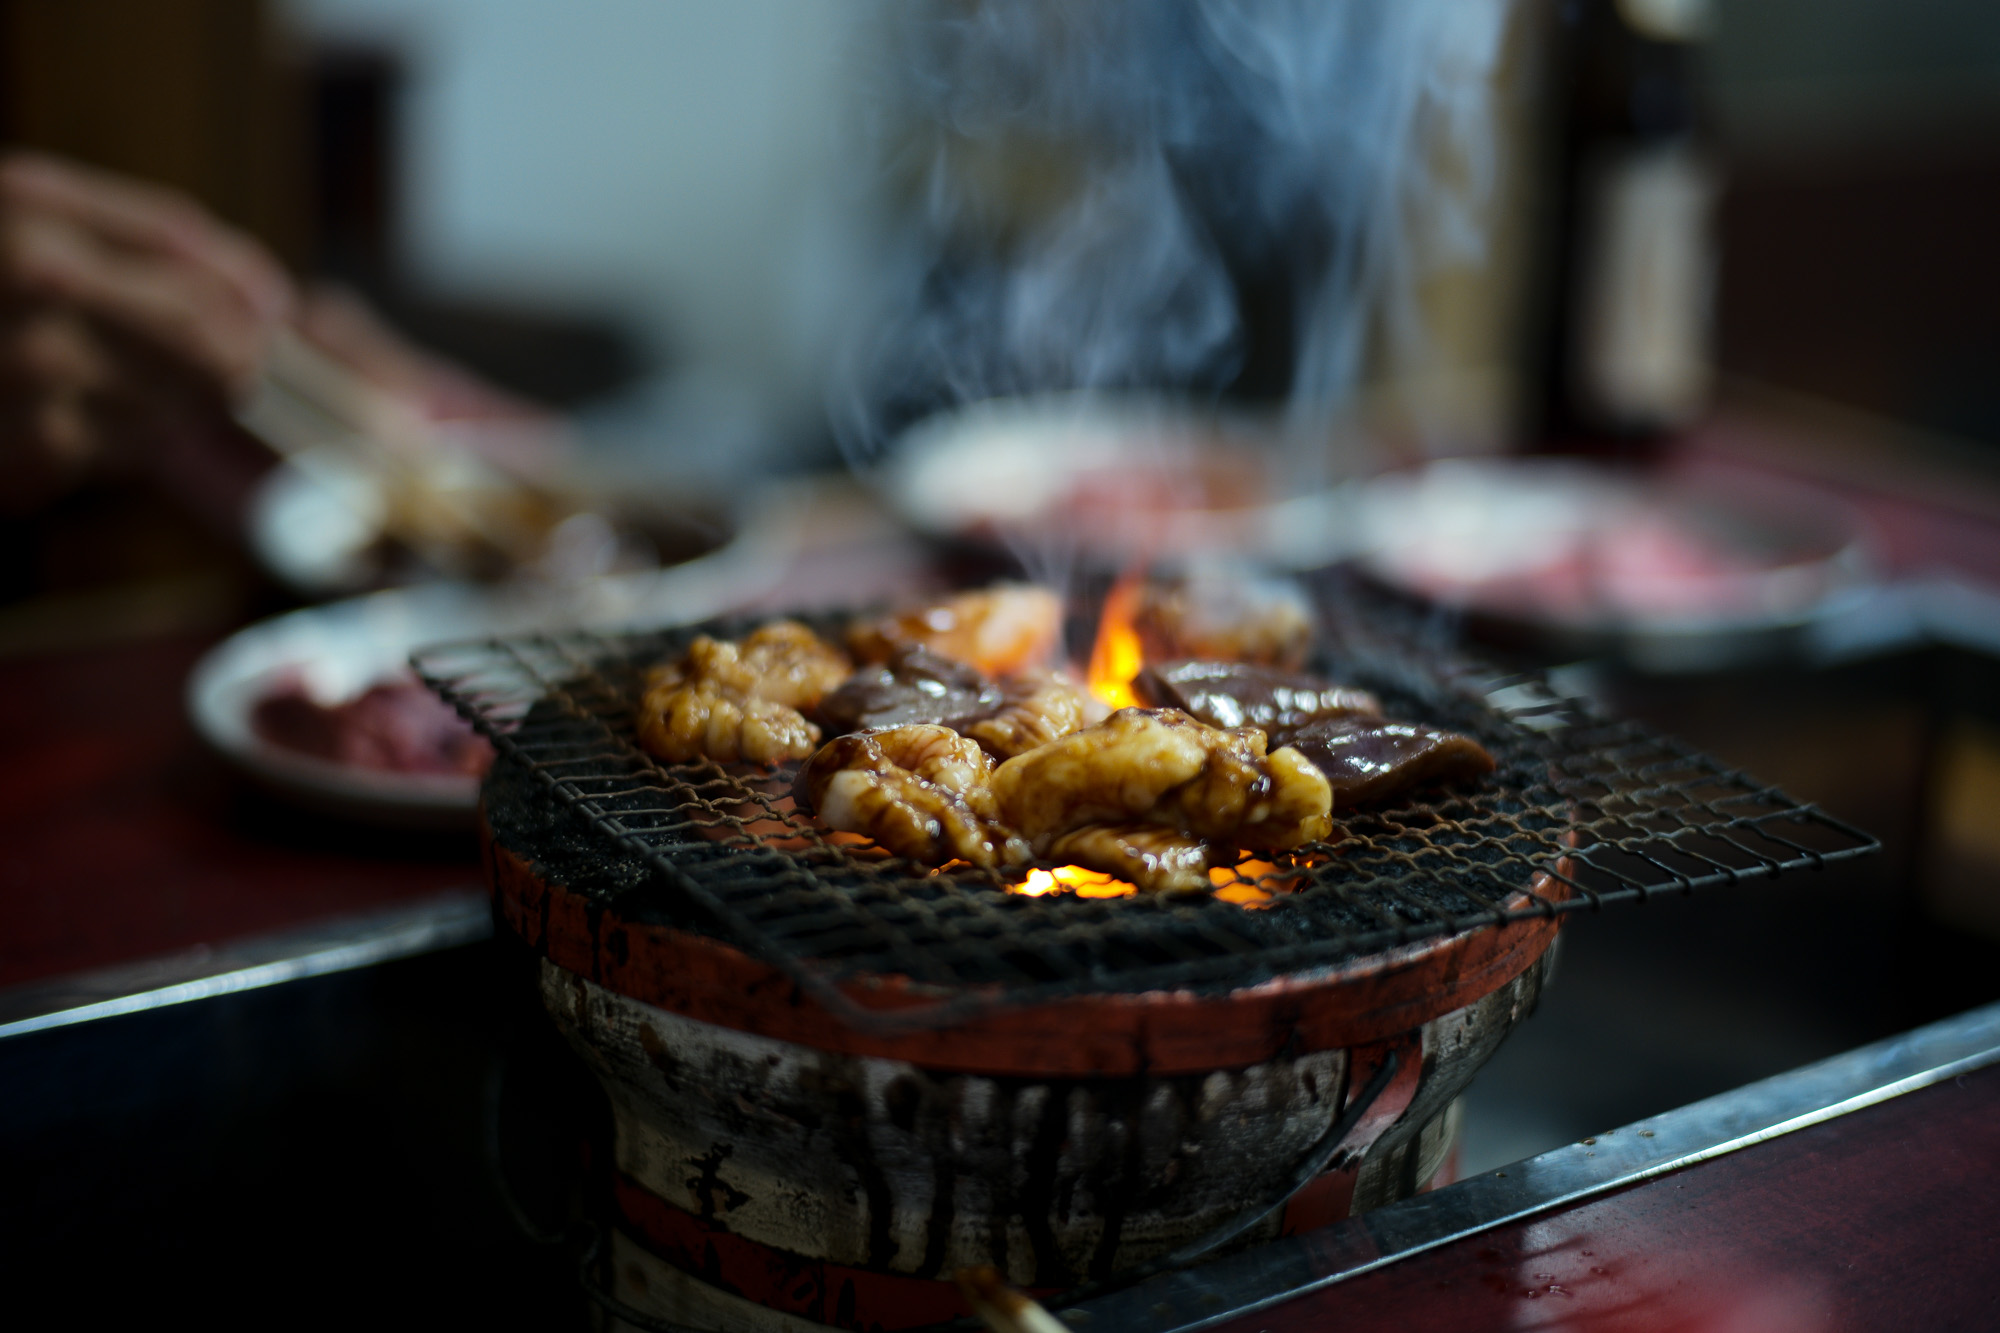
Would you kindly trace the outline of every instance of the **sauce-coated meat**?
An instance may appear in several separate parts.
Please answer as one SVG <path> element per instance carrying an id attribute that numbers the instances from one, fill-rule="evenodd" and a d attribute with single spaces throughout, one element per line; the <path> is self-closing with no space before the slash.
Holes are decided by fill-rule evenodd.
<path id="1" fill-rule="evenodd" d="M 1072 733 L 1083 723 L 1093 701 L 1075 681 L 1058 672 L 1031 670 L 1015 674 L 1001 682 L 1001 703 L 986 716 L 952 724 L 982 745 L 998 759 L 1008 759 Z"/>
<path id="2" fill-rule="evenodd" d="M 1338 807 L 1390 798 L 1428 783 L 1466 780 L 1494 771 L 1493 757 L 1471 737 L 1414 724 L 1350 715 L 1311 722 L 1287 734 L 1288 744 L 1306 757 L 1326 776 Z"/>
<path id="3" fill-rule="evenodd" d="M 1095 727 L 1083 729 L 1000 764 L 990 782 L 1000 818 L 1043 851 L 1064 833 L 1090 824 L 1151 823 L 1175 828 L 1199 837 L 1259 848 L 1291 848 L 1329 833 L 1331 798 L 1325 778 L 1296 751 L 1282 749 L 1266 754 L 1264 733 L 1253 729 L 1226 731 L 1204 725 L 1176 710 L 1125 708 Z"/>
<path id="4" fill-rule="evenodd" d="M 1141 587 L 1133 624 L 1147 660 L 1194 658 L 1251 663 L 1293 669 L 1303 665 L 1309 653 L 1313 632 L 1310 605 L 1303 591 L 1289 580 L 1249 577 L 1237 571 L 1210 570 L 1168 580 L 1150 580 Z"/>
<path id="5" fill-rule="evenodd" d="M 1057 595 L 1046 588 L 1023 584 L 1004 584 L 955 595 L 856 624 L 849 629 L 848 647 L 863 662 L 887 661 L 899 647 L 915 644 L 993 675 L 1003 675 L 1047 662 L 1061 635 L 1062 605 Z"/>
<path id="6" fill-rule="evenodd" d="M 1212 859 L 1208 843 L 1196 836 L 1160 824 L 1090 824 L 1056 837 L 1046 853 L 1051 859 L 1106 873 L 1149 892 L 1209 890 L 1212 886 L 1207 872 Z"/>
<path id="7" fill-rule="evenodd" d="M 1493 759 L 1476 741 L 1459 734 L 1381 718 L 1379 701 L 1365 690 L 1330 685 L 1315 678 L 1256 665 L 1223 662 L 1181 661 L 1147 666 L 1134 682 L 1134 691 L 1150 704 L 1180 709 L 1215 727 L 1261 727 L 1273 745 L 1295 747 L 1326 775 L 1338 807 L 1387 798 L 1429 782 L 1463 780 L 1493 771 Z"/>
<path id="8" fill-rule="evenodd" d="M 846 657 L 796 621 L 778 620 L 761 627 L 739 642 L 697 636 L 679 661 L 655 667 L 648 675 L 638 712 L 638 741 L 647 751 L 670 762 L 687 762 L 703 757 L 722 762 L 746 761 L 770 763 L 807 756 L 819 740 L 820 732 L 799 710 L 812 706 L 850 672 Z"/>
<path id="9" fill-rule="evenodd" d="M 985 867 L 1022 862 L 1031 854 L 1025 841 L 996 821 L 988 783 L 994 760 L 974 741 L 944 726 L 914 724 L 838 737 L 824 745 L 802 768 L 793 786 L 794 799 L 832 828 L 866 835 L 894 854 L 935 866 L 954 859 Z"/>
<path id="10" fill-rule="evenodd" d="M 1379 714 L 1379 702 L 1366 690 L 1332 685 L 1311 676 L 1255 664 L 1192 660 L 1162 662 L 1142 668 L 1132 687 L 1142 700 L 1155 707 L 1176 708 L 1209 725 L 1222 728 L 1254 726 L 1276 739 L 1291 729 L 1323 718 L 1356 714 Z"/>
<path id="11" fill-rule="evenodd" d="M 950 724 L 960 719 L 987 716 L 1006 702 L 1001 689 L 973 667 L 941 656 L 916 643 L 900 646 L 886 662 L 863 666 L 818 703 L 817 716 L 835 733 L 914 724 Z"/>

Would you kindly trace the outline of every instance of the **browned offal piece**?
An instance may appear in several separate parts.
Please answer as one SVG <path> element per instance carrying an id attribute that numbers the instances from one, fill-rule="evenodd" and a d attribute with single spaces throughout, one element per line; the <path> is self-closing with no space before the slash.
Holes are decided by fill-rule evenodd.
<path id="1" fill-rule="evenodd" d="M 850 672 L 848 659 L 796 621 L 775 620 L 738 642 L 698 636 L 679 660 L 653 669 L 648 675 L 638 712 L 638 740 L 649 753 L 673 763 L 705 757 L 721 762 L 776 762 L 809 756 L 822 734 L 802 713 Z"/>
<path id="2" fill-rule="evenodd" d="M 1094 727 L 1079 731 L 1001 764 L 990 781 L 999 816 L 1041 850 L 1068 831 L 1092 824 L 1152 823 L 1196 836 L 1249 847 L 1284 849 L 1326 837 L 1330 830 L 1330 798 L 1325 779 L 1295 751 L 1265 752 L 1265 736 L 1256 730 L 1220 731 L 1174 710 L 1126 708 Z"/>
<path id="3" fill-rule="evenodd" d="M 1224 662 L 1178 661 L 1148 666 L 1134 682 L 1134 691 L 1149 702 L 1180 709 L 1213 726 L 1255 726 L 1267 732 L 1271 746 L 1292 746 L 1319 768 L 1330 784 L 1337 808 L 1385 799 L 1429 783 L 1467 780 L 1493 772 L 1494 760 L 1476 740 L 1454 732 L 1382 718 L 1378 701 L 1366 691 L 1329 684 L 1315 677 L 1258 666 Z"/>
<path id="4" fill-rule="evenodd" d="M 996 682 L 969 665 L 942 656 L 919 644 L 904 644 L 884 662 L 861 667 L 817 706 L 817 718 L 834 734 L 912 724 L 943 724 L 976 740 L 998 759 L 1008 758 L 1075 730 L 1082 723 L 1089 700 L 1080 686 L 1061 673 L 1038 669 L 1023 670 Z"/>
<path id="5" fill-rule="evenodd" d="M 885 661 L 901 647 L 914 644 L 992 675 L 1003 675 L 1047 662 L 1061 637 L 1062 600 L 1050 589 L 1024 584 L 1005 584 L 959 594 L 890 614 L 857 622 L 848 632 L 848 648 L 863 662 Z"/>
<path id="6" fill-rule="evenodd" d="M 1254 726 L 1275 738 L 1278 733 L 1322 718 L 1359 713 L 1380 715 L 1380 702 L 1367 690 L 1335 685 L 1301 673 L 1241 662 L 1178 660 L 1146 665 L 1132 683 L 1135 694 L 1152 707 L 1176 708 L 1209 725 L 1224 728 Z"/>
<path id="7" fill-rule="evenodd" d="M 801 770 L 793 788 L 794 798 L 832 828 L 866 835 L 893 854 L 935 866 L 954 859 L 985 867 L 1026 861 L 1031 854 L 1025 840 L 998 822 L 988 785 L 994 759 L 975 741 L 942 725 L 916 724 L 837 737 L 819 750 Z"/>
<path id="8" fill-rule="evenodd" d="M 820 701 L 816 709 L 819 720 L 835 734 L 910 724 L 953 724 L 962 719 L 983 716 L 998 708 L 1004 699 L 998 686 L 974 667 L 939 655 L 921 644 L 900 645 L 886 661 L 859 667 L 847 680 Z"/>
<path id="9" fill-rule="evenodd" d="M 1315 721 L 1286 734 L 1288 743 L 1312 762 L 1328 780 L 1338 807 L 1384 799 L 1427 783 L 1467 780 L 1491 773 L 1496 765 L 1491 755 L 1471 737 L 1419 725 L 1353 715 Z"/>
<path id="10" fill-rule="evenodd" d="M 1213 570 L 1174 579 L 1148 579 L 1139 589 L 1132 624 L 1148 659 L 1205 658 L 1293 669 L 1304 664 L 1311 651 L 1313 631 L 1309 600 L 1293 582 Z"/>
<path id="11" fill-rule="evenodd" d="M 1155 823 L 1089 824 L 1058 836 L 1048 847 L 1047 855 L 1053 860 L 1098 871 L 1126 881 L 1147 892 L 1203 892 L 1213 887 L 1207 871 L 1218 860 L 1205 840 L 1175 828 Z"/>

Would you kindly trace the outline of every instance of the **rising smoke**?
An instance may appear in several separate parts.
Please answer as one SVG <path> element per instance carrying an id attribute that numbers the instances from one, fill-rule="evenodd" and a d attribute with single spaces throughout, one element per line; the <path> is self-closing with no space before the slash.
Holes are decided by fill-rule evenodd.
<path id="1" fill-rule="evenodd" d="M 1350 400 L 1378 336 L 1407 354 L 1424 338 L 1415 295 L 1425 263 L 1477 257 L 1494 167 L 1489 122 L 1492 76 L 1511 0 L 943 0 L 892 9 L 872 136 L 894 214 L 880 304 L 850 344 L 832 415 L 851 462 L 869 464 L 904 425 L 938 409 L 986 398 L 1070 389 L 1160 389 L 1194 396 L 1282 399 L 1298 435 L 1309 435 Z"/>

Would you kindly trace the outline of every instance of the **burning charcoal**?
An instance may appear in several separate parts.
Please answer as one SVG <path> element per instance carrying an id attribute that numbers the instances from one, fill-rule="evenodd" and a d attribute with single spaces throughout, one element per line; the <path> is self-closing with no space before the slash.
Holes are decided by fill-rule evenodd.
<path id="1" fill-rule="evenodd" d="M 908 644 L 898 648 L 887 662 L 861 668 L 818 704 L 817 715 L 835 734 L 916 723 L 950 723 L 955 719 L 986 716 L 1004 704 L 1002 690 L 973 667 L 940 656 L 919 644 Z"/>
<path id="2" fill-rule="evenodd" d="M 1223 731 L 1205 725 L 1176 710 L 1125 708 L 1103 722 L 1006 761 L 994 771 L 991 786 L 999 817 L 1044 852 L 1060 835 L 1088 824 L 1152 823 L 1247 847 L 1288 849 L 1329 834 L 1331 798 L 1324 778 L 1295 751 L 1281 749 L 1266 755 L 1264 734 L 1254 730 Z"/>
<path id="3" fill-rule="evenodd" d="M 655 667 L 648 677 L 639 710 L 638 741 L 647 751 L 670 762 L 687 762 L 704 756 L 719 762 L 748 761 L 770 763 L 807 756 L 819 740 L 820 731 L 801 714 L 849 674 L 847 659 L 798 622 L 781 620 L 764 625 L 739 643 L 698 636 L 680 661 Z"/>
<path id="4" fill-rule="evenodd" d="M 1313 632 L 1310 605 L 1303 591 L 1289 580 L 1248 577 L 1234 572 L 1211 571 L 1165 581 L 1148 581 L 1140 591 L 1133 623 L 1147 660 L 1194 658 L 1249 663 L 1292 669 L 1303 665 L 1310 650 Z"/>
<path id="5" fill-rule="evenodd" d="M 1092 824 L 1064 833 L 1049 846 L 1050 858 L 1108 874 L 1149 892 L 1208 891 L 1212 886 L 1207 872 L 1213 859 L 1207 842 L 1179 830 L 1155 824 Z"/>
<path id="6" fill-rule="evenodd" d="M 1287 735 L 1287 743 L 1316 765 L 1330 783 L 1336 803 L 1342 807 L 1396 796 L 1424 784 L 1468 779 L 1493 772 L 1494 760 L 1478 742 L 1464 735 L 1366 716 L 1329 718 L 1304 725 Z"/>
<path id="7" fill-rule="evenodd" d="M 887 661 L 903 645 L 915 644 L 993 675 L 1002 675 L 1046 662 L 1060 637 L 1063 605 L 1054 592 L 1034 585 L 1002 584 L 982 590 L 963 593 L 852 626 L 848 636 L 849 648 L 861 662 Z"/>
<path id="8" fill-rule="evenodd" d="M 1358 713 L 1379 714 L 1379 702 L 1367 691 L 1332 685 L 1313 677 L 1252 664 L 1205 661 L 1170 661 L 1144 667 L 1132 684 L 1136 695 L 1149 706 L 1176 708 L 1213 727 L 1228 728 L 1251 726 L 1264 730 L 1273 744 L 1283 744 L 1279 737 L 1286 731 L 1320 719 Z"/>
<path id="9" fill-rule="evenodd" d="M 1028 860 L 1028 845 L 995 819 L 988 783 L 994 761 L 977 743 L 941 725 L 909 725 L 835 738 L 804 764 L 793 787 L 794 799 L 832 828 L 866 835 L 893 854 L 933 865 L 956 859 L 986 867 Z"/>

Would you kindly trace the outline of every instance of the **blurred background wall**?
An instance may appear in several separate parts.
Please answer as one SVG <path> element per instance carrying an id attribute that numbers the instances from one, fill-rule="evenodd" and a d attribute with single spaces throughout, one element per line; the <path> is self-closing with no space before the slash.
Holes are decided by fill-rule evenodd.
<path id="1" fill-rule="evenodd" d="M 865 278 L 871 182 L 862 143 L 878 7 L 750 0 L 725 6 L 610 0 L 4 0 L 4 135 L 183 186 L 300 261 L 368 287 L 418 332 L 511 381 L 565 402 L 587 401 L 670 368 L 711 412 L 737 413 L 752 433 L 812 434 L 829 342 Z M 2000 217 L 2000 8 L 1977 0 L 1715 0 L 1699 50 L 1704 122 L 1723 166 L 1716 345 L 1723 372 L 1987 440 L 1999 440 L 2000 268 L 1987 257 Z M 1446 368 L 1491 406 L 1510 394 L 1507 307 L 1517 299 L 1523 179 L 1537 146 L 1520 103 L 1545 71 L 1516 34 L 1501 75 L 1523 93 L 1501 103 L 1514 184 L 1497 195 L 1496 276 L 1441 280 L 1426 297 Z M 1557 0 L 1522 0 L 1516 26 L 1530 37 L 1567 9 Z M 671 401 L 655 393 L 631 419 Z"/>
<path id="2" fill-rule="evenodd" d="M 2000 443 L 2000 273 L 1992 248 L 2000 230 L 2000 7 L 1977 0 L 1721 0 L 1708 64 L 1710 102 L 1729 170 L 1718 227 L 1724 267 L 1718 318 L 1723 367 L 1736 375 L 1816 395 L 1990 443 Z"/>
<path id="3" fill-rule="evenodd" d="M 0 140 L 46 149 L 186 190 L 230 220 L 260 236 L 296 263 L 306 258 L 310 181 L 300 148 L 308 135 L 282 16 L 261 0 L 57 0 L 6 0 L 0 7 Z"/>
<path id="4" fill-rule="evenodd" d="M 797 430 L 816 407 L 815 378 L 852 256 L 851 202 L 860 196 L 852 158 L 853 38 L 870 7 L 753 0 L 725 5 L 613 0 L 579 6 L 536 0 L 289 0 L 283 19 L 310 48 L 378 53 L 402 76 L 392 104 L 400 129 L 388 180 L 398 203 L 390 240 L 403 271 L 434 293 L 614 312 L 634 333 L 655 365 L 674 358 L 685 371 L 764 394 L 779 426 Z"/>

